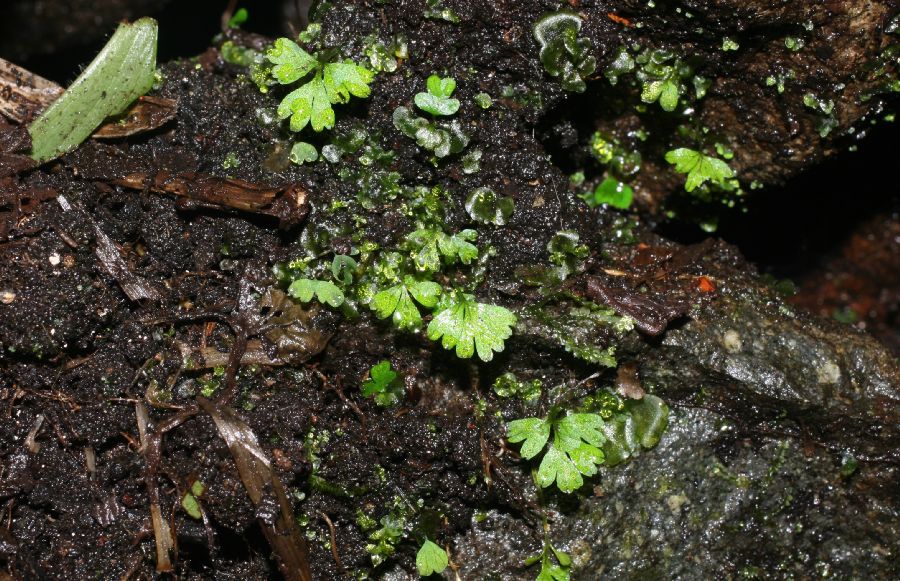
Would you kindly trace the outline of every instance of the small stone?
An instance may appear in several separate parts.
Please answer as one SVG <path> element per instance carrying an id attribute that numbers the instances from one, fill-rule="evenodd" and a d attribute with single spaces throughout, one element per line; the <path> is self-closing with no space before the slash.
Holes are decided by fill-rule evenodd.
<path id="1" fill-rule="evenodd" d="M 723 345 L 728 352 L 735 353 L 742 351 L 742 342 L 740 336 L 736 330 L 727 330 L 723 337 Z"/>
<path id="2" fill-rule="evenodd" d="M 58 253 L 54 253 L 49 256 L 48 260 L 52 266 L 56 266 L 60 264 L 61 260 L 61 258 L 59 254 Z"/>
<path id="3" fill-rule="evenodd" d="M 827 361 L 817 369 L 817 379 L 819 384 L 836 384 L 839 382 L 841 375 L 840 367 L 832 361 Z"/>
<path id="4" fill-rule="evenodd" d="M 16 293 L 12 291 L 8 290 L 2 290 L 0 293 L 0 301 L 4 304 L 11 304 L 16 298 Z"/>
<path id="5" fill-rule="evenodd" d="M 680 513 L 683 505 L 689 502 L 689 500 L 687 496 L 683 494 L 673 494 L 668 497 L 666 501 L 667 504 L 672 513 L 676 515 Z"/>
<path id="6" fill-rule="evenodd" d="M 579 569 L 588 566 L 593 556 L 593 551 L 590 543 L 584 539 L 579 538 L 571 541 L 568 548 L 568 553 L 572 560 L 572 564 L 574 567 Z"/>

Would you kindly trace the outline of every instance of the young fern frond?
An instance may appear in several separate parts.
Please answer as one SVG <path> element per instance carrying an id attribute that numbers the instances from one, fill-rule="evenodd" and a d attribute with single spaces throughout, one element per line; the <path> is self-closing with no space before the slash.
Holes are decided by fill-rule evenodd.
<path id="1" fill-rule="evenodd" d="M 290 39 L 278 38 L 266 54 L 267 60 L 273 65 L 270 74 L 279 84 L 290 85 L 307 78 L 303 84 L 284 97 L 277 109 L 279 119 L 290 119 L 290 130 L 297 132 L 309 125 L 317 132 L 333 128 L 336 115 L 331 105 L 348 102 L 350 97 L 367 98 L 371 91 L 369 85 L 374 79 L 375 73 L 349 60 L 338 62 L 324 62 L 319 54 L 311 55 Z"/>

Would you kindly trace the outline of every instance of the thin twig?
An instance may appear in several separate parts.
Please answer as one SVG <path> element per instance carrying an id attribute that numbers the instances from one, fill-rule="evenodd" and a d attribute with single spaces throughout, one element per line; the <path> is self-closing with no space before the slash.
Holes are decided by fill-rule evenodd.
<path id="1" fill-rule="evenodd" d="M 141 440 L 141 451 L 146 461 L 145 483 L 150 503 L 151 518 L 157 547 L 157 572 L 167 572 L 172 570 L 171 557 L 170 553 L 175 551 L 175 540 L 168 526 L 168 522 L 162 517 L 157 479 L 161 457 L 162 440 L 165 434 L 196 414 L 198 409 L 195 405 L 177 414 L 171 415 L 154 428 L 149 423 L 149 418 L 146 408 L 139 402 L 136 406 L 136 412 Z"/>
<path id="2" fill-rule="evenodd" d="M 330 546 L 333 557 L 341 573 L 345 572 L 337 549 L 336 540 L 336 531 L 333 523 L 325 512 L 320 512 L 320 514 L 327 525 L 329 529 L 330 539 Z"/>

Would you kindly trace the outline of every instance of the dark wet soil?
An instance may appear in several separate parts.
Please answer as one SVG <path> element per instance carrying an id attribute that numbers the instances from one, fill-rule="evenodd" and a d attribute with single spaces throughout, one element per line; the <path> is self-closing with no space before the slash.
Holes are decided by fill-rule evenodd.
<path id="1" fill-rule="evenodd" d="M 262 169 L 280 130 L 257 123 L 257 110 L 272 103 L 238 79 L 242 72 L 223 63 L 215 50 L 199 60 L 165 66 L 166 83 L 158 94 L 179 100 L 178 123 L 154 135 L 112 145 L 90 143 L 51 167 L 10 183 L 11 192 L 49 191 L 47 199 L 22 216 L 14 198 L 9 201 L 0 283 L 5 295 L 0 322 L 3 349 L 2 392 L 7 418 L 2 424 L 3 494 L 14 525 L 4 553 L 8 568 L 20 574 L 74 579 L 147 576 L 154 566 L 154 544 L 135 403 L 152 400 L 151 420 L 164 423 L 205 387 L 220 381 L 211 369 L 184 367 L 204 346 L 227 354 L 236 340 L 225 321 L 236 310 L 241 280 L 261 288 L 274 283 L 270 266 L 296 255 L 300 230 L 279 231 L 275 220 L 178 206 L 176 198 L 112 187 L 110 181 L 135 171 L 193 171 L 272 185 L 299 184 L 310 192 L 314 208 L 326 208 L 343 186 L 326 166 L 310 170 L 282 165 L 276 175 Z M 278 369 L 257 365 L 241 369 L 234 405 L 274 459 L 281 482 L 304 505 L 300 517 L 307 535 L 314 579 L 338 578 L 340 571 L 370 570 L 366 534 L 357 524 L 362 514 L 378 522 L 393 505 L 437 539 L 462 532 L 479 506 L 521 507 L 522 476 L 511 474 L 489 488 L 485 483 L 482 445 L 494 454 L 503 437 L 497 419 L 474 420 L 472 389 L 484 389 L 498 372 L 477 369 L 414 338 L 397 337 L 367 315 L 349 325 L 327 311 L 313 317 L 316 331 L 331 337 L 323 353 L 304 366 Z M 186 576 L 203 575 L 264 577 L 273 574 L 270 550 L 254 525 L 257 514 L 209 417 L 198 416 L 166 434 L 158 472 L 162 509 L 178 540 L 177 572 Z M 514 192 L 520 207 L 516 227 L 487 239 L 513 260 L 498 261 L 497 270 L 504 273 L 540 254 L 555 225 L 573 224 L 558 214 L 559 201 L 540 180 L 539 157 L 526 145 L 499 164 L 488 155 L 480 177 L 502 188 L 501 175 L 515 165 L 518 182 L 535 181 L 526 191 Z M 94 255 L 100 231 L 118 246 L 129 269 L 158 291 L 160 301 L 131 302 Z M 383 410 L 359 396 L 359 384 L 370 367 L 385 358 L 406 378 L 407 396 L 399 407 Z M 178 507 L 194 480 L 204 483 L 202 504 L 210 531 Z M 487 119 L 492 124 L 475 127 L 481 142 L 503 143 L 515 135 L 514 120 Z M 385 241 L 408 229 L 406 219 L 389 211 L 385 221 L 373 221 L 366 234 Z M 395 168 L 416 181 L 434 179 L 426 163 L 409 154 Z M 403 545 L 394 561 L 411 570 L 414 546 Z M 397 98 L 377 90 L 373 108 Z M 31 451 L 22 449 L 23 438 L 36 427 Z M 226 171 L 222 162 L 232 154 L 241 165 Z M 461 220 L 461 202 L 453 202 L 453 220 Z M 394 137 L 393 149 L 415 151 Z M 547 200 L 540 212 L 532 208 L 540 195 Z M 327 523 L 334 523 L 334 542 Z"/>

